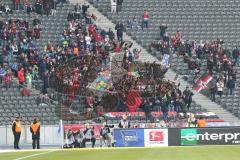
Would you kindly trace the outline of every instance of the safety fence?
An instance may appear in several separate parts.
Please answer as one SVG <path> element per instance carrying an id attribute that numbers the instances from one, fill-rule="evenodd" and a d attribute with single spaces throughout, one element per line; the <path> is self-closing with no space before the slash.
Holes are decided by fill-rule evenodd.
<path id="1" fill-rule="evenodd" d="M 61 130 L 58 125 L 41 125 L 40 134 L 40 144 L 43 145 L 57 145 L 61 146 Z M 14 138 L 11 126 L 0 126 L 0 146 L 4 146 L 13 145 L 14 139 Z M 27 125 L 23 126 L 22 125 L 22 129 L 20 141 L 20 145 L 27 145 L 32 144 L 32 136 L 30 131 L 30 127 Z"/>

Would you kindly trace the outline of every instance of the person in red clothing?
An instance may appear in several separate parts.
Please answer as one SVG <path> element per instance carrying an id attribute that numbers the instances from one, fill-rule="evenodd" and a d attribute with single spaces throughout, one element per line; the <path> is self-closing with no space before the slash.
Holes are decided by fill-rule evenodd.
<path id="1" fill-rule="evenodd" d="M 36 24 L 36 27 L 34 29 L 34 33 L 35 39 L 40 39 L 40 35 L 41 29 L 38 24 L 37 26 Z"/>
<path id="2" fill-rule="evenodd" d="M 147 29 L 148 27 L 148 25 L 149 15 L 147 11 L 148 10 L 144 10 L 143 16 L 142 29 L 146 27 Z"/>
<path id="3" fill-rule="evenodd" d="M 20 2 L 20 0 L 13 0 L 14 11 L 15 10 L 19 10 Z"/>
<path id="4" fill-rule="evenodd" d="M 114 52 L 119 53 L 121 50 L 121 46 L 120 42 L 116 41 L 114 44 Z"/>
<path id="5" fill-rule="evenodd" d="M 15 37 L 17 33 L 17 29 L 16 24 L 13 20 L 12 25 L 12 31 L 14 35 Z"/>
<path id="6" fill-rule="evenodd" d="M 103 39 L 100 33 L 97 33 L 96 37 L 95 35 L 95 40 L 97 44 L 102 44 Z"/>
<path id="7" fill-rule="evenodd" d="M 89 24 L 88 27 L 89 36 L 90 35 L 95 35 L 96 33 L 96 29 L 94 25 L 93 24 Z"/>
<path id="8" fill-rule="evenodd" d="M 23 86 L 25 80 L 24 73 L 24 69 L 23 68 L 19 68 L 18 73 L 18 80 L 20 85 Z"/>

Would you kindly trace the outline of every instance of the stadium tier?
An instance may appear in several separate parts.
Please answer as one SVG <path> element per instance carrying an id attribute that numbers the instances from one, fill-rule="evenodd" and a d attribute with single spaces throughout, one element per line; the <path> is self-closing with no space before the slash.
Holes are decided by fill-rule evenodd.
<path id="1" fill-rule="evenodd" d="M 240 117 L 239 58 L 240 52 L 238 48 L 240 44 L 239 35 L 239 23 L 240 0 L 172 0 L 69 0 L 29 0 L 20 1 L 0 0 L 0 149 L 12 147 L 16 149 L 32 147 L 34 149 L 57 147 L 65 148 L 108 147 L 149 147 L 172 146 L 219 145 L 235 145 L 240 143 Z M 66 157 L 59 157 L 57 150 L 42 150 L 40 154 L 23 155 L 16 159 L 25 159 L 37 156 L 41 158 L 60 159 Z M 149 148 L 142 154 L 151 154 L 157 150 Z M 4 159 L 6 153 L 2 153 L 0 159 Z M 231 155 L 236 158 L 235 151 L 236 147 Z M 15 158 L 18 154 L 14 152 L 11 156 Z M 105 154 L 104 150 L 95 152 Z M 39 156 L 47 154 L 52 157 Z M 196 154 L 191 148 L 189 152 Z"/>
<path id="2" fill-rule="evenodd" d="M 239 68 L 239 63 L 238 58 L 239 52 L 238 48 L 239 43 L 238 36 L 238 28 L 239 24 L 238 20 L 239 1 L 196 1 L 192 0 L 188 1 L 180 0 L 175 1 L 155 0 L 146 1 L 142 0 L 133 1 L 131 0 L 125 0 L 122 6 L 122 11 L 118 13 L 111 13 L 111 2 L 107 0 L 99 1 L 89 0 L 96 8 L 110 19 L 114 24 L 120 21 L 126 24 L 126 33 L 147 49 L 151 51 L 151 54 L 161 60 L 164 54 L 172 52 L 171 68 L 188 82 L 193 85 L 193 87 L 197 86 L 199 80 L 210 73 L 215 79 L 208 85 L 209 89 L 200 92 L 207 96 L 235 116 L 239 117 L 239 76 L 238 72 Z M 148 21 L 149 25 L 146 29 L 142 27 L 143 12 L 146 8 L 150 17 Z M 224 80 L 223 95 L 219 96 L 216 84 L 219 79 Z M 180 44 L 174 44 L 177 31 L 181 31 L 181 40 Z M 167 33 L 165 38 L 161 33 L 160 26 L 166 26 L 162 34 Z M 233 94 L 229 95 L 229 89 L 234 88 Z M 220 43 L 220 48 L 213 46 Z M 230 76 L 234 81 L 228 82 Z M 230 87 L 229 82 L 233 85 Z"/>

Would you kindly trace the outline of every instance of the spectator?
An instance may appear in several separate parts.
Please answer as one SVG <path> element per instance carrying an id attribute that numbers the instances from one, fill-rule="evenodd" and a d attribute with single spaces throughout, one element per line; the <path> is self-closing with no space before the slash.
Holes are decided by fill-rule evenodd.
<path id="1" fill-rule="evenodd" d="M 237 63 L 238 65 L 238 58 L 240 53 L 238 48 L 236 47 L 232 52 L 232 56 L 234 60 L 235 65 Z"/>
<path id="2" fill-rule="evenodd" d="M 223 93 L 224 85 L 224 84 L 223 80 L 219 79 L 217 82 L 217 88 L 218 94 L 220 97 L 221 98 Z"/>
<path id="3" fill-rule="evenodd" d="M 85 16 L 87 11 L 89 7 L 90 6 L 85 4 L 87 3 L 84 1 L 84 4 L 82 6 L 82 12 L 83 16 Z"/>
<path id="4" fill-rule="evenodd" d="M 111 13 L 116 13 L 117 11 L 117 0 L 111 0 Z"/>
<path id="5" fill-rule="evenodd" d="M 24 0 L 24 11 L 27 12 L 27 9 L 29 5 L 30 5 L 29 0 Z"/>
<path id="6" fill-rule="evenodd" d="M 23 86 L 25 81 L 24 72 L 23 68 L 19 68 L 18 73 L 18 80 L 21 88 Z"/>
<path id="7" fill-rule="evenodd" d="M 232 95 L 233 91 L 233 90 L 235 87 L 235 82 L 232 77 L 233 76 L 229 76 L 229 80 L 227 82 L 227 87 L 229 91 L 227 92 L 227 96 L 230 90 L 230 95 Z"/>
<path id="8" fill-rule="evenodd" d="M 111 28 L 109 28 L 109 31 L 107 33 L 111 41 L 113 41 L 115 37 L 115 36 Z"/>
<path id="9" fill-rule="evenodd" d="M 16 43 L 17 42 L 13 42 L 12 46 L 11 47 L 12 51 L 14 55 L 19 55 L 18 47 Z"/>
<path id="10" fill-rule="evenodd" d="M 5 70 L 2 66 L 1 64 L 0 66 L 0 85 L 2 82 L 2 80 L 5 75 L 6 75 L 6 71 Z"/>
<path id="11" fill-rule="evenodd" d="M 210 89 L 210 97 L 213 102 L 215 102 L 215 96 L 217 91 L 217 87 L 215 78 L 213 78 L 211 82 L 210 80 L 210 83 L 208 85 Z"/>
<path id="12" fill-rule="evenodd" d="M 132 29 L 136 29 L 139 30 L 143 27 L 141 27 L 141 23 L 139 23 L 135 17 L 131 20 L 128 20 L 127 24 L 128 22 L 128 27 Z"/>
<path id="13" fill-rule="evenodd" d="M 42 15 L 43 1 L 41 0 L 36 0 L 35 7 L 36 13 Z"/>
<path id="14" fill-rule="evenodd" d="M 40 25 L 41 25 L 41 22 L 38 16 L 36 16 L 33 21 L 33 26 Z"/>
<path id="15" fill-rule="evenodd" d="M 114 43 L 114 52 L 119 53 L 121 50 L 121 46 L 120 42 L 116 41 Z"/>
<path id="16" fill-rule="evenodd" d="M 147 28 L 148 28 L 149 14 L 147 11 L 148 10 L 144 10 L 143 16 L 142 29 Z"/>
<path id="17" fill-rule="evenodd" d="M 122 6 L 123 0 L 117 0 L 117 13 L 121 12 L 122 8 Z"/>
<path id="18" fill-rule="evenodd" d="M 26 72 L 25 82 L 27 86 L 27 89 L 31 89 L 32 87 L 32 77 L 29 71 Z"/>
<path id="19" fill-rule="evenodd" d="M 51 12 L 52 15 L 55 16 L 57 12 L 56 7 L 57 0 L 53 0 L 53 2 Z"/>
<path id="20" fill-rule="evenodd" d="M 36 27 L 34 29 L 34 35 L 35 39 L 40 39 L 40 35 L 41 29 L 38 24 L 37 26 L 36 24 Z"/>
<path id="21" fill-rule="evenodd" d="M 74 15 L 75 19 L 76 19 L 80 20 L 81 10 L 81 6 L 77 3 L 74 7 Z"/>
<path id="22" fill-rule="evenodd" d="M 35 11 L 34 10 L 34 9 L 32 5 L 30 5 L 32 4 L 28 5 L 27 10 L 27 14 L 31 15 L 29 14 Z"/>
<path id="23" fill-rule="evenodd" d="M 123 35 L 124 27 L 122 23 L 120 22 L 119 21 L 115 27 L 116 32 L 117 30 L 117 37 L 118 41 L 123 41 Z"/>
<path id="24" fill-rule="evenodd" d="M 46 71 L 43 76 L 43 86 L 42 91 L 43 95 L 47 94 L 48 93 L 47 89 L 49 88 L 49 76 L 48 71 Z"/>
<path id="25" fill-rule="evenodd" d="M 45 1 L 44 6 L 43 4 L 44 8 L 43 6 L 45 12 L 47 16 L 49 16 L 51 11 L 51 7 L 49 2 Z"/>
<path id="26" fill-rule="evenodd" d="M 183 99 L 185 103 L 187 106 L 188 112 L 191 106 L 192 98 L 193 94 L 189 89 L 189 87 L 187 86 L 183 93 Z"/>
<path id="27" fill-rule="evenodd" d="M 14 11 L 15 10 L 19 10 L 20 8 L 20 0 L 13 0 Z"/>
<path id="28" fill-rule="evenodd" d="M 159 28 L 160 28 L 160 39 L 164 39 L 163 38 L 165 34 L 167 29 L 167 25 L 165 24 L 161 24 Z M 174 37 L 173 36 L 173 38 L 174 38 Z M 174 42 L 173 43 L 174 45 Z"/>

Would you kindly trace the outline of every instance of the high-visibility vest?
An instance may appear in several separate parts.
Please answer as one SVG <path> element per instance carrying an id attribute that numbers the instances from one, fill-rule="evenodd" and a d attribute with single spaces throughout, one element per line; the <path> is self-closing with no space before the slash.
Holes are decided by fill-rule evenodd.
<path id="1" fill-rule="evenodd" d="M 199 120 L 197 121 L 198 127 L 206 127 L 206 121 L 202 119 L 203 120 Z"/>
<path id="2" fill-rule="evenodd" d="M 35 135 L 38 130 L 40 126 L 40 124 L 39 123 L 33 124 L 32 122 L 31 126 L 30 126 L 33 131 L 33 132 Z"/>
<path id="3" fill-rule="evenodd" d="M 19 132 L 17 133 L 21 132 L 22 128 L 21 126 L 21 122 L 18 122 L 14 121 L 16 125 L 15 128 L 15 132 Z"/>

